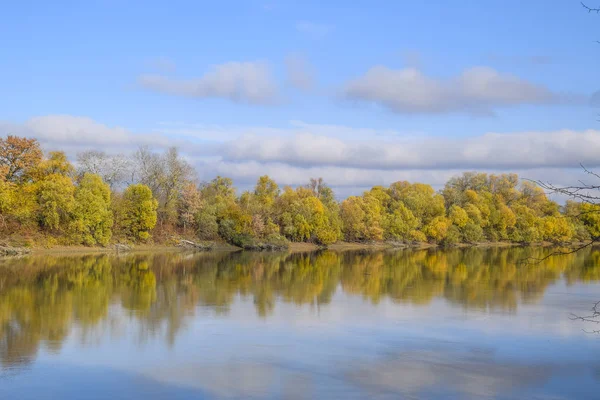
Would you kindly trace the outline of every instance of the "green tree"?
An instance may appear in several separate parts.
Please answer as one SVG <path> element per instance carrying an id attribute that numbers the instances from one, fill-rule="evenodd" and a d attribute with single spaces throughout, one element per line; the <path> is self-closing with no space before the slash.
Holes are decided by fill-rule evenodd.
<path id="1" fill-rule="evenodd" d="M 463 228 L 469 221 L 469 216 L 467 212 L 461 207 L 457 205 L 451 205 L 449 212 L 449 218 L 451 222 L 459 228 Z"/>
<path id="2" fill-rule="evenodd" d="M 444 202 L 444 198 L 440 195 L 435 193 L 434 189 L 429 185 L 418 183 L 411 184 L 405 181 L 393 183 L 390 187 L 390 194 L 393 200 L 402 202 L 413 214 L 420 222 L 421 226 L 429 224 L 434 218 L 444 216 L 446 212 Z"/>
<path id="3" fill-rule="evenodd" d="M 135 184 L 127 187 L 123 195 L 122 214 L 122 225 L 127 235 L 134 240 L 148 240 L 150 237 L 150 232 L 155 226 L 157 222 L 157 212 L 158 204 L 157 200 L 153 197 L 152 192 L 148 186 L 141 184 Z"/>
<path id="4" fill-rule="evenodd" d="M 419 226 L 420 222 L 413 214 L 403 203 L 399 203 L 392 213 L 386 215 L 384 224 L 386 237 L 397 240 L 414 240 L 416 239 L 413 233 Z"/>
<path id="5" fill-rule="evenodd" d="M 72 177 L 75 170 L 73 166 L 69 161 L 65 153 L 61 151 L 54 151 L 49 153 L 49 157 L 40 162 L 32 172 L 34 180 L 41 180 L 50 175 L 59 175 L 68 177 Z"/>
<path id="6" fill-rule="evenodd" d="M 75 187 L 71 178 L 60 174 L 50 174 L 36 184 L 36 191 L 38 207 L 38 219 L 41 227 L 50 231 L 57 231 L 65 226 L 70 220 L 71 212 L 75 204 L 74 197 Z"/>
<path id="7" fill-rule="evenodd" d="M 72 214 L 72 220 L 71 225 L 76 241 L 89 245 L 99 244 L 105 246 L 109 243 L 112 234 L 113 216 L 111 209 L 111 196 L 110 187 L 102 179 L 99 175 L 85 173 L 81 179 L 75 193 L 75 205 Z"/>
<path id="8" fill-rule="evenodd" d="M 256 197 L 257 201 L 264 209 L 268 210 L 272 208 L 274 204 L 276 199 L 280 195 L 280 190 L 277 184 L 270 178 L 266 175 L 259 177 L 254 190 L 254 196 Z"/>
<path id="9" fill-rule="evenodd" d="M 432 240 L 439 243 L 443 241 L 446 237 L 449 229 L 451 225 L 451 221 L 447 218 L 442 216 L 437 216 L 426 225 L 423 230 L 428 239 Z"/>
<path id="10" fill-rule="evenodd" d="M 366 192 L 362 197 L 352 196 L 342 202 L 340 208 L 340 214 L 343 226 L 344 238 L 349 241 L 358 241 L 383 240 L 383 229 L 381 225 L 381 208 L 378 199 Z"/>
<path id="11" fill-rule="evenodd" d="M 295 190 L 287 186 L 277 200 L 276 207 L 277 220 L 281 228 L 282 234 L 292 241 L 306 241 L 324 244 L 329 244 L 335 242 L 339 236 L 339 228 L 329 218 L 328 210 L 320 199 L 315 196 L 315 192 L 309 188 L 300 187 Z"/>

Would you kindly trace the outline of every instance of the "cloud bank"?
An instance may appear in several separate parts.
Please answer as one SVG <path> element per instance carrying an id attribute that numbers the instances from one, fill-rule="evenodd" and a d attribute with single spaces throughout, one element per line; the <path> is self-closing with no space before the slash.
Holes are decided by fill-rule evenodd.
<path id="1" fill-rule="evenodd" d="M 589 179 L 579 170 L 579 162 L 590 168 L 600 168 L 600 130 L 577 131 L 569 130 L 546 132 L 488 133 L 469 138 L 416 137 L 391 130 L 362 129 L 333 125 L 316 125 L 295 121 L 285 128 L 261 127 L 221 127 L 165 123 L 155 132 L 135 133 L 122 127 L 111 127 L 85 117 L 62 115 L 51 115 L 32 118 L 22 124 L 0 123 L 0 132 L 38 138 L 46 150 L 64 149 L 72 159 L 78 151 L 93 149 L 116 153 L 127 153 L 144 144 L 159 149 L 177 145 L 185 157 L 196 166 L 201 179 L 208 180 L 217 175 L 230 176 L 239 186 L 252 185 L 260 175 L 268 174 L 282 185 L 302 185 L 311 177 L 322 177 L 331 185 L 340 189 L 339 196 L 354 194 L 374 185 L 386 185 L 399 180 L 428 183 L 438 187 L 450 178 L 468 170 L 478 170 L 484 172 L 515 172 L 524 178 L 545 180 L 560 184 L 569 184 L 581 179 Z"/>
<path id="2" fill-rule="evenodd" d="M 409 68 L 396 70 L 383 66 L 375 66 L 367 71 L 364 75 L 347 83 L 343 89 L 342 94 L 345 99 L 375 103 L 399 114 L 440 114 L 460 112 L 476 115 L 493 115 L 496 108 L 522 105 L 526 104 L 541 105 L 578 102 L 583 102 L 582 97 L 557 93 L 545 87 L 508 74 L 502 74 L 489 67 L 475 67 L 467 69 L 457 76 L 446 79 L 430 77 L 415 68 Z"/>
<path id="3" fill-rule="evenodd" d="M 225 161 L 235 161 L 279 162 L 297 166 L 332 166 L 371 169 L 505 169 L 517 169 L 547 167 L 558 168 L 568 168 L 582 163 L 591 167 L 600 166 L 600 131 L 596 130 L 578 131 L 567 130 L 549 132 L 489 133 L 474 137 L 453 139 L 436 137 L 371 139 L 351 140 L 304 132 L 300 132 L 290 137 L 246 135 L 224 144 L 222 151 Z"/>

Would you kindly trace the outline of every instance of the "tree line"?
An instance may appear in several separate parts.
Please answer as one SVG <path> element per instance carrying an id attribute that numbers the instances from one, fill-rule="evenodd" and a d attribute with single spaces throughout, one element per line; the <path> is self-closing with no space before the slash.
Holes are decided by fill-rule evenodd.
<path id="1" fill-rule="evenodd" d="M 16 238 L 30 244 L 107 245 L 112 242 L 165 242 L 174 237 L 186 237 L 201 240 L 221 240 L 244 247 L 261 242 L 277 243 L 304 242 L 326 245 L 341 241 L 359 242 L 390 241 L 406 243 L 428 242 L 445 245 L 505 241 L 519 243 L 549 242 L 558 243 L 589 240 L 600 236 L 600 206 L 583 202 L 569 201 L 562 206 L 548 198 L 543 190 L 534 183 L 520 180 L 516 174 L 491 174 L 468 172 L 449 180 L 440 192 L 423 183 L 395 182 L 388 187 L 376 186 L 360 195 L 338 201 L 333 191 L 321 178 L 311 179 L 305 186 L 281 188 L 266 175 L 259 178 L 254 189 L 238 194 L 230 178 L 218 177 L 208 182 L 198 184 L 194 170 L 173 147 L 160 154 L 143 146 L 130 156 L 111 155 L 98 151 L 79 152 L 75 167 L 63 152 L 55 151 L 44 154 L 37 139 L 9 136 L 0 139 L 0 233 L 2 237 Z"/>

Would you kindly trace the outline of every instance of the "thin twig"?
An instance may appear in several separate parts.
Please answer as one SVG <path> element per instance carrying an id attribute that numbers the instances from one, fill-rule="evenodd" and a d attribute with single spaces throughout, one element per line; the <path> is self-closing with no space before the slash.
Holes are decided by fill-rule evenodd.
<path id="1" fill-rule="evenodd" d="M 600 8 L 592 8 L 588 6 L 582 2 L 581 1 L 581 5 L 590 13 L 593 12 L 600 13 Z"/>
<path id="2" fill-rule="evenodd" d="M 599 241 L 600 241 L 600 237 L 594 237 L 588 242 L 575 248 L 568 251 L 563 251 L 557 250 L 552 252 L 546 256 L 541 258 L 529 257 L 523 259 L 520 263 L 528 263 L 535 264 L 540 263 L 552 257 L 557 256 L 573 254 L 578 252 L 584 249 L 592 246 Z"/>

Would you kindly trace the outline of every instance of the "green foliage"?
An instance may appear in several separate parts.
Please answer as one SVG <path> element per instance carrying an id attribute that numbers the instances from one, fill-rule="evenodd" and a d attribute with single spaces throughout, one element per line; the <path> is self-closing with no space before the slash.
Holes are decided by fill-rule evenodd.
<path id="1" fill-rule="evenodd" d="M 86 173 L 80 181 L 75 193 L 75 205 L 72 214 L 72 219 L 71 226 L 77 242 L 89 245 L 99 244 L 105 246 L 109 243 L 112 234 L 113 216 L 110 206 L 111 204 L 111 195 L 109 186 L 104 182 L 100 176 Z"/>
<path id="2" fill-rule="evenodd" d="M 446 238 L 448 230 L 451 226 L 451 222 L 448 218 L 441 216 L 437 216 L 428 224 L 424 227 L 423 232 L 427 237 L 429 239 L 435 242 L 442 242 Z"/>
<path id="3" fill-rule="evenodd" d="M 380 204 L 377 198 L 368 193 L 361 197 L 353 196 L 342 202 L 340 210 L 344 236 L 348 241 L 361 241 L 382 240 L 384 231 L 381 225 L 381 211 Z"/>
<path id="4" fill-rule="evenodd" d="M 58 175 L 71 177 L 75 171 L 73 165 L 68 160 L 64 152 L 57 151 L 49 152 L 49 157 L 41 161 L 31 172 L 33 179 L 39 181 L 44 179 L 51 175 Z"/>
<path id="5" fill-rule="evenodd" d="M 0 180 L 0 215 L 6 216 L 13 208 L 13 204 L 15 200 L 15 185 L 10 182 L 6 181 Z"/>
<path id="6" fill-rule="evenodd" d="M 41 227 L 47 230 L 54 231 L 58 230 L 69 222 L 71 213 L 75 205 L 74 193 L 75 189 L 72 179 L 66 176 L 57 174 L 50 174 L 36 184 L 36 190 L 38 206 L 38 219 Z"/>
<path id="7" fill-rule="evenodd" d="M 462 229 L 462 240 L 466 243 L 474 244 L 482 241 L 484 238 L 483 230 L 481 226 L 473 222 L 468 222 Z"/>
<path id="8" fill-rule="evenodd" d="M 591 237 L 600 237 L 600 206 L 586 203 L 584 203 L 579 205 L 577 212 L 578 217 Z"/>
<path id="9" fill-rule="evenodd" d="M 219 226 L 217 219 L 215 214 L 206 209 L 202 209 L 195 214 L 194 219 L 197 226 L 197 235 L 199 239 L 206 240 L 213 240 L 218 238 Z"/>
<path id="10" fill-rule="evenodd" d="M 331 218 L 331 212 L 316 195 L 314 191 L 304 187 L 300 187 L 295 190 L 287 186 L 281 195 L 277 199 L 275 203 L 275 212 L 276 218 L 281 228 L 281 233 L 287 238 L 292 241 L 306 241 L 321 244 L 329 244 L 338 240 L 340 229 L 336 219 Z"/>
<path id="11" fill-rule="evenodd" d="M 435 217 L 445 216 L 445 211 L 444 198 L 440 195 L 435 193 L 434 189 L 429 185 L 419 183 L 411 184 L 404 181 L 394 183 L 390 185 L 389 192 L 393 201 L 402 202 L 413 214 L 420 222 L 421 226 L 428 225 Z"/>
<path id="12" fill-rule="evenodd" d="M 155 226 L 157 222 L 157 212 L 158 204 L 157 200 L 153 197 L 152 192 L 148 186 L 141 184 L 136 184 L 128 186 L 123 195 L 122 212 L 122 226 L 129 237 L 135 240 L 148 240 L 150 237 L 150 232 Z"/>
<path id="13" fill-rule="evenodd" d="M 567 218 L 560 216 L 548 216 L 543 219 L 543 238 L 548 241 L 556 243 L 562 243 L 567 242 L 571 240 L 573 236 L 573 229 Z"/>
<path id="14" fill-rule="evenodd" d="M 257 200 L 257 203 L 261 206 L 266 209 L 272 207 L 276 199 L 279 195 L 280 191 L 278 185 L 270 178 L 266 175 L 259 178 L 257 183 L 255 187 L 254 194 Z"/>
<path id="15" fill-rule="evenodd" d="M 391 213 L 387 213 L 384 218 L 385 222 L 384 224 L 386 235 L 386 237 L 393 239 L 406 241 L 415 239 L 411 233 L 419 227 L 419 221 L 407 207 L 402 203 L 400 203 Z"/>
<path id="16" fill-rule="evenodd" d="M 222 213 L 219 217 L 218 226 L 218 234 L 226 241 L 235 245 L 253 236 L 251 228 L 252 222 L 252 217 L 248 214 L 236 203 L 231 203 Z"/>
<path id="17" fill-rule="evenodd" d="M 452 226 L 449 226 L 446 232 L 445 236 L 442 241 L 442 245 L 449 246 L 454 245 L 461 242 L 462 240 L 462 236 L 459 227 L 455 225 L 450 225 Z"/>
<path id="18" fill-rule="evenodd" d="M 458 227 L 462 228 L 468 224 L 469 220 L 469 216 L 465 210 L 461 207 L 455 204 L 456 205 L 452 205 L 449 211 L 449 218 L 452 223 Z"/>

